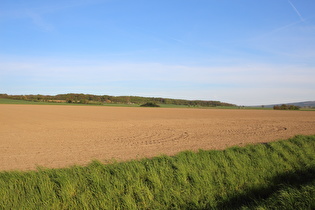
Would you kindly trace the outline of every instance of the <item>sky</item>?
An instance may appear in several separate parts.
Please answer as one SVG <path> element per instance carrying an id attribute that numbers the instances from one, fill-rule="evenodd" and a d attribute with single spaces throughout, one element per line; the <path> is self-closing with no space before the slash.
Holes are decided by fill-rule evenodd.
<path id="1" fill-rule="evenodd" d="M 0 0 L 0 93 L 15 94 L 34 94 L 53 95 L 67 93 L 78 93 L 121 96 L 140 96 L 200 100 L 213 100 L 242 105 L 261 105 L 315 100 L 315 0 L 150 0 L 56 0 L 52 1 L 30 0 Z"/>

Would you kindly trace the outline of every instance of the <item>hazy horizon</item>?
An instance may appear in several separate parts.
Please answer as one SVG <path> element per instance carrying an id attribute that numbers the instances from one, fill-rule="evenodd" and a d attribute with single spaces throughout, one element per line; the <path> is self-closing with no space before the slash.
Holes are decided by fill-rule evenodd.
<path id="1" fill-rule="evenodd" d="M 0 92 L 15 95 L 35 94 L 52 95 L 67 93 L 77 93 L 119 96 L 123 95 L 198 100 L 215 100 L 240 105 L 262 105 L 309 101 L 315 100 L 315 14 L 315 2 L 311 0 L 250 1 L 250 0 L 223 1 L 205 0 L 197 1 L 186 0 L 162 1 L 83 0 L 53 1 L 49 2 L 32 0 L 28 1 L 3 1 L 0 10 Z"/>

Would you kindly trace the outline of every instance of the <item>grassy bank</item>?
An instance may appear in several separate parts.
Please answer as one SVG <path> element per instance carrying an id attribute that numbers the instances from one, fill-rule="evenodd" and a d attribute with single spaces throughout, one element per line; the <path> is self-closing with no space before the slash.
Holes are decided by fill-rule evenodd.
<path id="1" fill-rule="evenodd" d="M 0 172 L 0 209 L 152 209 L 225 209 L 252 208 L 315 209 L 315 136 L 298 136 L 288 140 L 256 145 L 249 145 L 245 147 L 234 147 L 221 151 L 215 151 L 183 152 L 173 157 L 165 156 L 121 163 L 113 163 L 104 165 L 96 161 L 85 167 L 77 166 L 64 169 L 41 169 L 37 171 L 21 172 L 16 171 Z"/>

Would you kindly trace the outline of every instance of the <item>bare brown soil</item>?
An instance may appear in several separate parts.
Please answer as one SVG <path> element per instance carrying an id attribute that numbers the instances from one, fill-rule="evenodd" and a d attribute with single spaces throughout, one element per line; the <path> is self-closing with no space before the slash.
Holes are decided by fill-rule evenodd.
<path id="1" fill-rule="evenodd" d="M 211 149 L 222 149 L 234 145 L 242 145 L 253 143 L 265 142 L 288 138 L 298 134 L 315 134 L 315 112 L 260 110 L 236 110 L 202 109 L 146 108 L 105 107 L 77 106 L 33 105 L 0 105 L 0 170 L 32 170 L 39 166 L 54 168 L 65 167 L 76 164 L 84 165 L 95 159 L 103 161 L 113 158 L 120 161 L 145 157 L 150 157 L 162 154 L 172 155 L 184 150 Z"/>

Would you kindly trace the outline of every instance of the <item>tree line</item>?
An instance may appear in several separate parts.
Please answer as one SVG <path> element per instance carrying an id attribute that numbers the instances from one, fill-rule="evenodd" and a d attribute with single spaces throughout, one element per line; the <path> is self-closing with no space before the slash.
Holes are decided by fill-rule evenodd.
<path id="1" fill-rule="evenodd" d="M 275 110 L 299 110 L 300 108 L 299 106 L 291 105 L 281 104 L 283 105 L 276 105 L 272 108 Z"/>
<path id="2" fill-rule="evenodd" d="M 0 94 L 0 98 L 14 99 L 19 100 L 24 100 L 38 102 L 56 102 L 54 103 L 63 102 L 70 103 L 93 104 L 104 104 L 108 103 L 123 104 L 143 104 L 147 103 L 164 104 L 176 105 L 199 106 L 207 107 L 226 106 L 236 106 L 236 105 L 228 103 L 217 101 L 195 100 L 173 99 L 168 98 L 152 97 L 128 96 L 119 96 L 101 95 L 83 94 L 69 93 L 67 94 L 60 94 L 52 96 L 53 95 L 39 95 L 41 94 L 33 95 L 16 95 Z"/>

